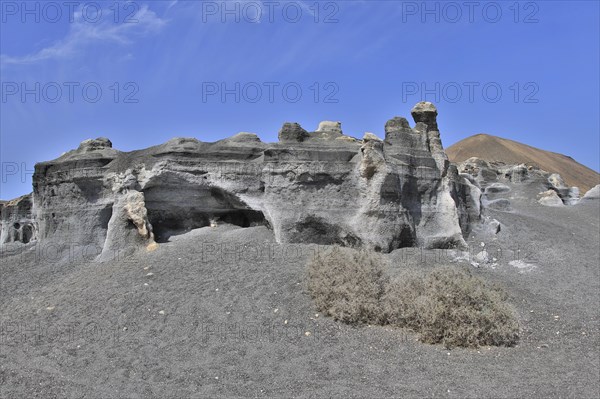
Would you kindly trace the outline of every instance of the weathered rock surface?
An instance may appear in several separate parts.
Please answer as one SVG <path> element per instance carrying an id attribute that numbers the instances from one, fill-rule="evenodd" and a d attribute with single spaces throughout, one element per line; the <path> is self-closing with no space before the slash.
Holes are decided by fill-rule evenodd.
<path id="1" fill-rule="evenodd" d="M 309 136 L 308 132 L 301 127 L 298 123 L 285 123 L 280 130 L 278 135 L 279 141 L 284 142 L 301 142 L 307 139 Z"/>
<path id="2" fill-rule="evenodd" d="M 534 166 L 542 170 L 560 174 L 566 185 L 570 187 L 578 187 L 583 193 L 600 183 L 600 174 L 594 170 L 577 162 L 571 157 L 558 153 L 544 150 L 511 140 L 486 134 L 476 134 L 460 141 L 447 148 L 446 151 L 451 162 L 460 163 L 474 157 L 491 162 L 501 161 L 506 165 L 519 165 L 523 164 Z"/>
<path id="3" fill-rule="evenodd" d="M 561 176 L 555 173 L 549 173 L 531 165 L 520 164 L 516 165 L 507 165 L 502 162 L 490 162 L 477 158 L 470 158 L 457 165 L 459 172 L 468 180 L 482 190 L 483 194 L 481 200 L 482 207 L 498 210 L 507 211 L 511 209 L 510 202 L 513 195 L 511 187 L 528 187 L 535 192 L 529 193 L 528 198 L 538 198 L 540 204 L 549 206 L 574 205 L 579 201 L 579 188 L 566 186 Z"/>
<path id="4" fill-rule="evenodd" d="M 37 239 L 37 231 L 36 224 L 32 215 L 32 195 L 26 195 L 9 201 L 0 201 L 0 244 L 15 242 L 28 243 Z"/>
<path id="5" fill-rule="evenodd" d="M 227 223 L 243 227 L 264 225 L 271 229 L 278 242 L 336 244 L 385 251 L 407 246 L 419 246 L 431 248 L 465 247 L 464 237 L 481 217 L 481 191 L 474 180 L 459 175 L 455 165 L 450 165 L 442 147 L 436 120 L 437 112 L 432 103 L 420 103 L 410 112 L 417 123 L 413 129 L 405 118 L 395 117 L 385 124 L 385 141 L 372 134 L 366 134 L 363 141 L 344 135 L 339 122 L 323 121 L 315 132 L 308 132 L 296 123 L 286 123 L 279 131 L 279 143 L 263 143 L 255 134 L 243 132 L 215 143 L 205 143 L 192 138 L 177 138 L 151 148 L 126 153 L 113 149 L 110 140 L 102 138 L 83 141 L 79 147 L 52 161 L 38 163 L 35 168 L 29 210 L 12 217 L 14 205 L 3 204 L 2 240 L 50 240 L 96 246 L 103 257 L 123 248 L 150 248 L 174 235 L 196 228 Z M 33 233 L 14 233 L 6 222 L 28 222 Z"/>
<path id="6" fill-rule="evenodd" d="M 550 206 L 563 206 L 565 205 L 561 199 L 558 195 L 556 191 L 552 190 L 547 190 L 547 191 L 539 193 L 539 197 L 538 202 L 543 205 Z"/>
<path id="7" fill-rule="evenodd" d="M 264 225 L 271 229 L 277 242 L 331 244 L 367 248 L 385 252 L 408 245 L 432 248 L 464 247 L 467 234 L 475 227 L 498 234 L 501 226 L 494 219 L 484 215 L 486 209 L 510 212 L 514 185 L 532 186 L 536 193 L 544 192 L 539 202 L 545 205 L 574 204 L 579 198 L 577 188 L 568 188 L 559 176 L 525 165 L 509 165 L 472 158 L 457 165 L 450 164 L 442 146 L 436 119 L 437 111 L 433 104 L 422 102 L 410 110 L 416 125 L 412 128 L 406 118 L 394 117 L 385 124 L 385 140 L 367 132 L 361 141 L 343 134 L 340 122 L 322 121 L 316 131 L 308 132 L 296 123 L 285 123 L 279 131 L 279 143 L 264 143 L 253 133 L 242 132 L 218 142 L 206 143 L 193 138 L 175 138 L 161 145 L 128 153 L 115 150 L 107 138 L 90 139 L 55 160 L 36 164 L 33 182 L 34 194 L 2 204 L 1 243 L 46 240 L 95 247 L 104 259 L 117 251 L 151 248 L 175 235 L 197 228 L 227 223 L 244 227 Z"/>
<path id="8" fill-rule="evenodd" d="M 588 201 L 589 200 L 596 200 L 600 199 L 600 184 L 599 184 L 587 191 L 583 197 L 582 196 L 582 200 Z"/>

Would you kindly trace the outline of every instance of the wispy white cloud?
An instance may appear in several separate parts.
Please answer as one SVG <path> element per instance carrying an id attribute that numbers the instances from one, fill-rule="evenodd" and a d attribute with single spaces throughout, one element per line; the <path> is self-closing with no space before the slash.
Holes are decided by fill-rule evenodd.
<path id="1" fill-rule="evenodd" d="M 71 57 L 84 51 L 87 47 L 97 43 L 114 43 L 120 45 L 127 45 L 132 43 L 134 38 L 146 36 L 158 32 L 166 25 L 167 21 L 157 16 L 147 5 L 143 5 L 131 19 L 137 22 L 125 22 L 116 24 L 109 19 L 94 24 L 87 22 L 83 19 L 81 10 L 75 11 L 70 29 L 64 38 L 36 52 L 22 56 L 12 56 L 0 53 L 0 62 L 1 66 L 32 64 L 53 59 L 63 59 Z"/>
<path id="2" fill-rule="evenodd" d="M 173 0 L 168 4 L 167 9 L 168 10 L 175 6 L 178 2 L 178 0 Z"/>

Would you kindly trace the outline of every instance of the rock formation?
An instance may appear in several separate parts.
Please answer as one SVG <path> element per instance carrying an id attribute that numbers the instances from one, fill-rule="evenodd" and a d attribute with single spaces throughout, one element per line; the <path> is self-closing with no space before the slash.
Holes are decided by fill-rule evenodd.
<path id="1" fill-rule="evenodd" d="M 0 244 L 48 241 L 96 247 L 103 259 L 116 251 L 133 251 L 141 247 L 152 249 L 172 236 L 197 228 L 228 223 L 244 227 L 263 225 L 271 229 L 278 242 L 330 244 L 367 248 L 385 252 L 408 245 L 429 248 L 464 247 L 464 239 L 473 228 L 481 228 L 496 235 L 502 228 L 486 211 L 511 212 L 511 201 L 526 198 L 546 206 L 574 205 L 580 202 L 578 188 L 566 186 L 560 175 L 546 172 L 535 166 L 471 158 L 457 164 L 450 163 L 442 146 L 437 123 L 437 110 L 433 104 L 421 101 L 411 111 L 415 127 L 402 117 L 395 117 L 386 122 L 384 140 L 372 133 L 365 133 L 361 140 L 345 135 L 340 122 L 322 121 L 315 132 L 308 132 L 297 123 L 285 123 L 280 130 L 278 143 L 263 143 L 256 134 L 244 132 L 214 143 L 205 143 L 192 138 L 175 138 L 162 145 L 126 153 L 114 149 L 110 140 L 103 138 L 85 140 L 76 148 L 55 160 L 36 164 L 33 180 L 33 193 L 13 200 L 0 202 Z M 581 201 L 598 200 L 600 185 L 587 192 Z"/>
<path id="2" fill-rule="evenodd" d="M 365 133 L 362 140 L 344 135 L 340 122 L 323 121 L 315 132 L 308 132 L 297 123 L 285 123 L 280 130 L 278 143 L 263 143 L 255 134 L 244 132 L 214 143 L 204 143 L 192 138 L 177 138 L 155 147 L 127 153 L 116 150 L 107 138 L 85 140 L 76 148 L 55 160 L 36 164 L 33 182 L 34 193 L 0 204 L 1 216 L 0 243 L 53 241 L 97 247 L 102 258 L 110 257 L 114 251 L 132 251 L 142 247 L 151 249 L 175 235 L 197 228 L 228 223 L 244 227 L 264 225 L 271 229 L 278 242 L 330 244 L 367 248 L 386 252 L 405 246 L 432 248 L 465 247 L 464 237 L 475 227 L 480 226 L 495 234 L 502 230 L 496 220 L 484 214 L 486 210 L 511 211 L 511 189 L 515 184 L 533 187 L 540 204 L 553 206 L 572 205 L 580 201 L 577 187 L 567 187 L 560 176 L 526 165 L 509 165 L 472 158 L 455 165 L 450 163 L 443 149 L 437 123 L 437 110 L 431 103 L 421 102 L 412 109 L 411 114 L 416 124 L 412 129 L 406 118 L 394 117 L 385 124 L 384 140 L 371 133 Z M 584 198 L 597 196 L 597 187 Z"/>
<path id="3" fill-rule="evenodd" d="M 464 139 L 447 148 L 446 152 L 451 162 L 460 163 L 474 157 L 490 162 L 502 162 L 506 165 L 521 165 L 534 166 L 539 169 L 560 175 L 568 187 L 578 187 L 581 191 L 585 192 L 600 183 L 600 174 L 594 170 L 587 167 L 577 162 L 572 158 L 561 154 L 536 148 L 526 144 L 486 134 L 477 134 Z"/>
<path id="4" fill-rule="evenodd" d="M 0 201 L 0 244 L 15 242 L 29 243 L 31 241 L 35 241 L 37 237 L 37 231 L 36 224 L 32 215 L 32 195 L 26 195 L 9 201 Z"/>
<path id="5" fill-rule="evenodd" d="M 77 148 L 52 161 L 36 163 L 33 179 L 33 194 L 2 205 L 2 241 L 54 240 L 98 247 L 104 258 L 117 249 L 154 248 L 174 235 L 197 228 L 228 223 L 244 227 L 263 225 L 269 227 L 279 243 L 299 243 L 336 244 L 387 252 L 404 246 L 419 246 L 429 248 L 465 247 L 464 237 L 481 219 L 481 182 L 490 172 L 459 174 L 456 166 L 450 164 L 442 146 L 436 120 L 437 112 L 433 104 L 422 102 L 410 111 L 416 123 L 413 129 L 405 118 L 394 117 L 385 124 L 385 140 L 369 132 L 360 140 L 344 135 L 340 122 L 322 122 L 316 131 L 308 132 L 296 123 L 285 123 L 279 133 L 279 143 L 264 143 L 253 133 L 242 133 L 214 143 L 205 143 L 192 138 L 175 138 L 164 144 L 137 151 L 123 152 L 113 149 L 110 140 L 103 138 L 86 140 Z"/>
<path id="6" fill-rule="evenodd" d="M 531 165 L 520 164 L 516 165 L 507 165 L 502 162 L 490 162 L 474 157 L 457 164 L 458 169 L 465 178 L 482 190 L 481 207 L 507 211 L 511 209 L 510 201 L 507 197 L 512 189 L 509 185 L 517 185 L 528 186 L 534 193 L 530 197 L 537 197 L 540 204 L 550 206 L 574 205 L 579 202 L 579 189 L 575 187 L 567 187 L 559 174 L 547 172 Z"/>
<path id="7" fill-rule="evenodd" d="M 556 192 L 557 191 L 552 190 L 548 190 L 538 194 L 539 197 L 538 202 L 543 205 L 550 206 L 563 206 L 565 205 L 561 199 Z"/>
<path id="8" fill-rule="evenodd" d="M 589 201 L 596 200 L 600 199 L 600 184 L 599 184 L 587 191 L 581 200 L 584 201 Z"/>

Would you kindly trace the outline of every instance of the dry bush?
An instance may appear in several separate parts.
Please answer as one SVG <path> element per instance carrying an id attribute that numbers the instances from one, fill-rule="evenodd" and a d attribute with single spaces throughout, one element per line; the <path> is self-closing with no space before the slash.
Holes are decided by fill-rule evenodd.
<path id="1" fill-rule="evenodd" d="M 402 278 L 391 281 L 386 277 L 386 261 L 380 254 L 344 249 L 336 247 L 323 254 L 318 254 L 309 262 L 309 278 L 308 287 L 319 311 L 336 319 L 348 323 L 387 324 L 411 329 L 419 333 L 423 342 L 443 344 L 447 347 L 476 347 L 484 345 L 511 346 L 517 342 L 519 328 L 515 311 L 506 301 L 506 294 L 500 289 L 492 286 L 480 278 L 472 275 L 470 271 L 456 267 L 441 267 L 427 274 L 405 273 Z"/>
<path id="2" fill-rule="evenodd" d="M 500 288 L 492 286 L 480 278 L 472 275 L 470 271 L 456 267 L 442 267 L 422 276 L 416 274 L 408 275 L 387 285 L 385 294 L 382 298 L 383 318 L 384 323 L 412 329 L 420 333 L 420 338 L 423 342 L 443 344 L 447 347 L 474 347 L 490 345 L 497 346 L 512 346 L 517 342 L 519 327 L 514 309 L 506 302 L 507 296 Z"/>
<path id="3" fill-rule="evenodd" d="M 352 324 L 357 323 L 373 323 L 381 314 L 381 298 L 385 291 L 384 260 L 380 255 L 371 254 L 366 251 L 356 251 L 338 247 L 334 247 L 323 253 L 317 253 L 309 263 L 308 268 L 308 287 L 319 311 L 337 320 Z"/>

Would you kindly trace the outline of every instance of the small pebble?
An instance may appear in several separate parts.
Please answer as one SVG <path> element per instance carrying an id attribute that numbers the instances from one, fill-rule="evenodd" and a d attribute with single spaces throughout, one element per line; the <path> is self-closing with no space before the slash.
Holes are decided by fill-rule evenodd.
<path id="1" fill-rule="evenodd" d="M 154 275 L 152 272 L 150 272 L 145 275 L 148 277 L 150 277 Z"/>
<path id="2" fill-rule="evenodd" d="M 310 336 L 311 334 L 311 332 L 307 331 L 305 332 L 305 336 Z"/>
<path id="3" fill-rule="evenodd" d="M 164 312 L 166 311 L 162 310 L 158 312 L 159 314 L 163 315 L 166 313 Z"/>

